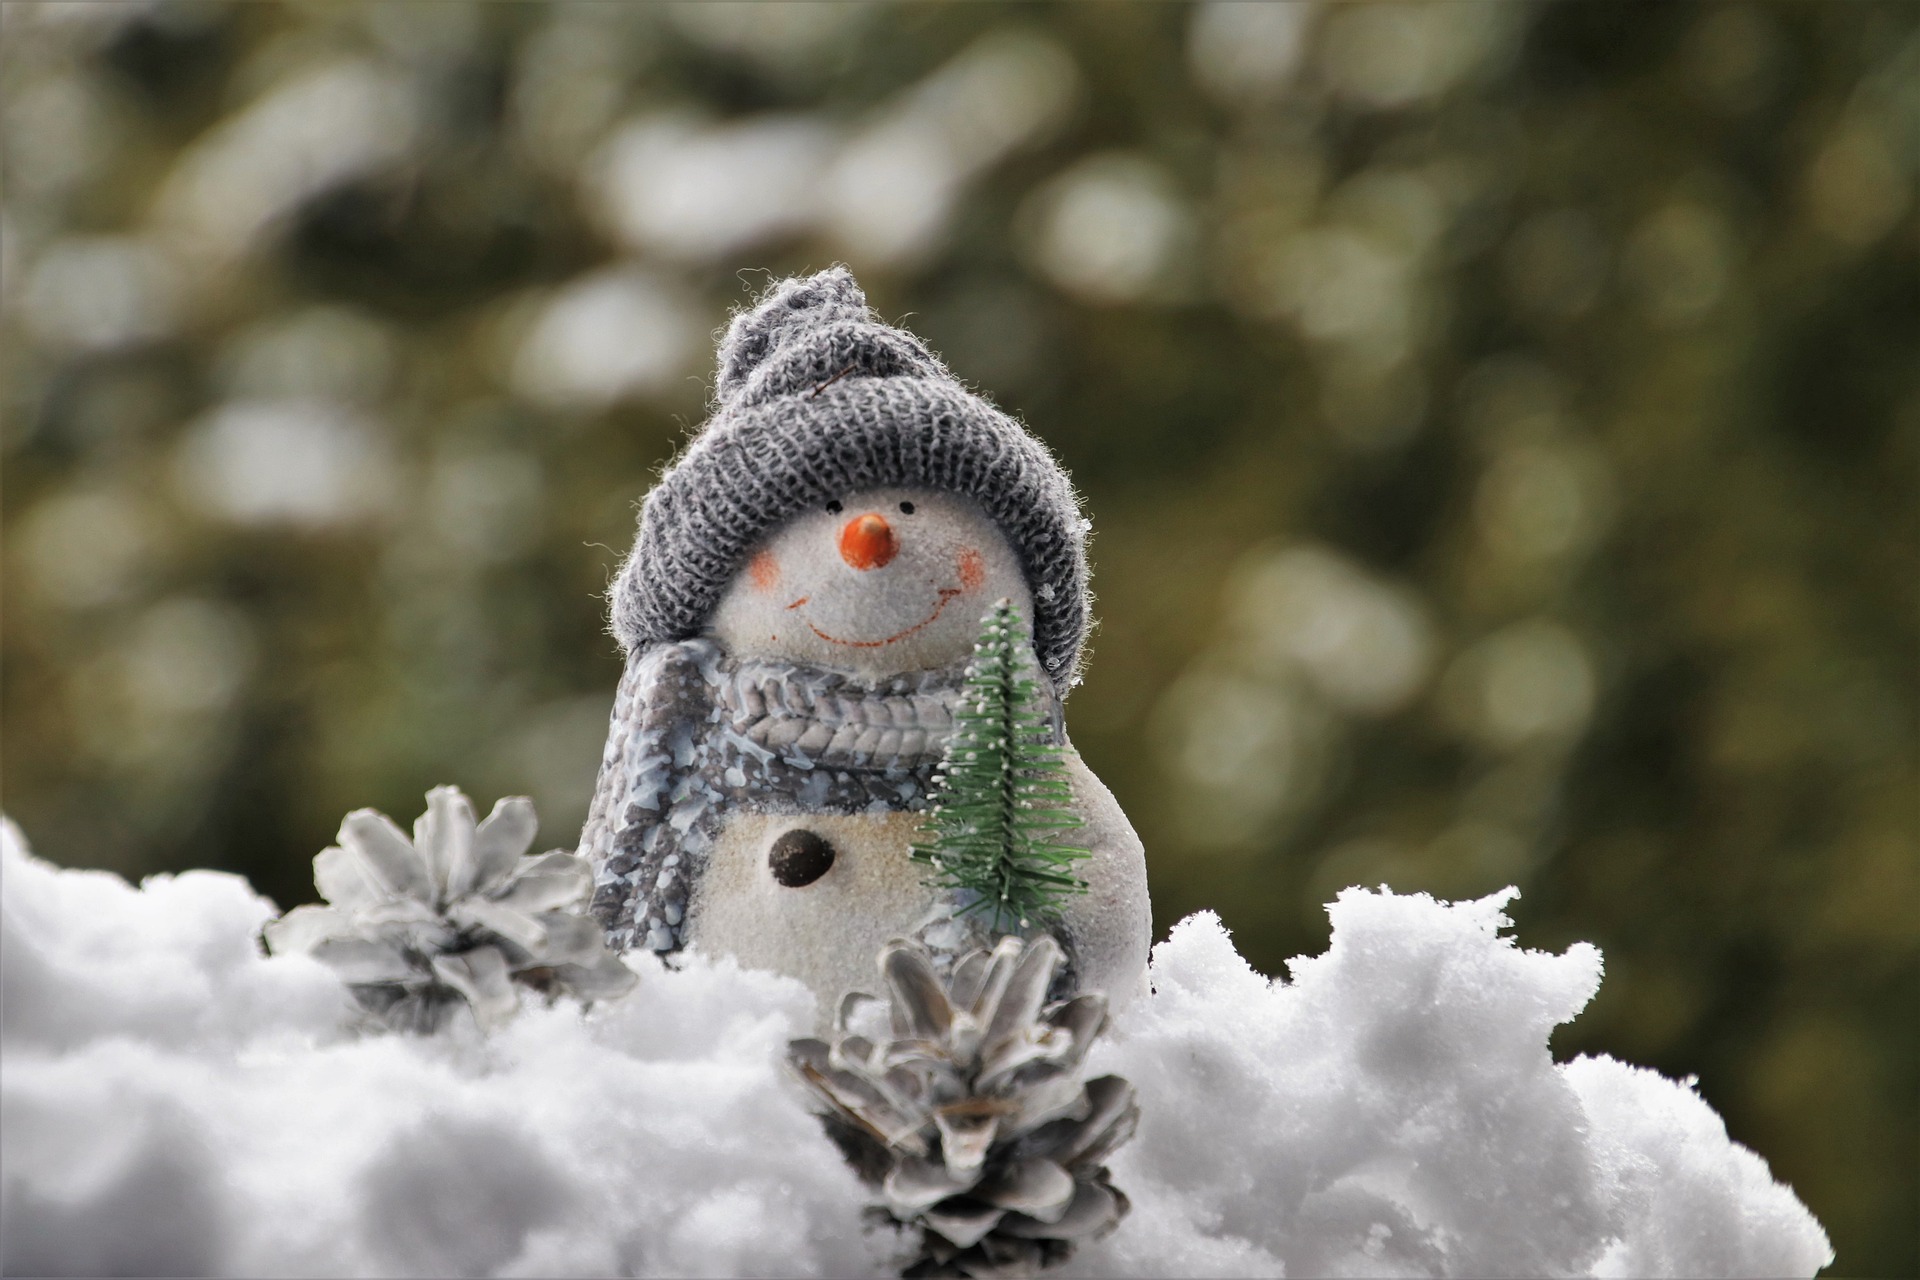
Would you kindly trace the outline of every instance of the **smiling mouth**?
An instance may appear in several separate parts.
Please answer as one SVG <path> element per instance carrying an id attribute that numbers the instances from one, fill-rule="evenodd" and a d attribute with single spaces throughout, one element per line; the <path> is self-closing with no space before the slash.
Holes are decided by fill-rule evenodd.
<path id="1" fill-rule="evenodd" d="M 964 594 L 964 589 L 956 587 L 938 588 L 938 600 L 929 615 L 917 623 L 891 636 L 877 640 L 849 640 L 831 635 L 821 630 L 809 619 L 803 619 L 816 636 L 830 643 L 847 647 L 864 648 L 877 648 L 892 644 L 918 633 L 938 619 L 952 599 Z M 796 609 L 805 604 L 810 597 L 803 597 L 786 607 L 790 610 Z"/>

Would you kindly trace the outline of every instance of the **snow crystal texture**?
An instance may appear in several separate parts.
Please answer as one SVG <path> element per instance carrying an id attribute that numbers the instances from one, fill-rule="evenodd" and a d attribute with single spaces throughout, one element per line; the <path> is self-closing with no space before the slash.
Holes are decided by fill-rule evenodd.
<path id="1" fill-rule="evenodd" d="M 236 877 L 207 871 L 151 878 L 138 890 L 108 873 L 62 870 L 30 858 L 10 825 L 1 840 L 0 1024 L 0 1269 L 9 1274 L 416 1275 L 887 1275 L 894 1241 L 861 1229 L 868 1194 L 844 1166 L 780 1066 L 785 1042 L 812 1026 L 811 996 L 795 981 L 691 956 L 679 971 L 633 954 L 641 983 L 630 997 L 584 1014 L 574 1005 L 527 1009 L 500 1031 L 423 1038 L 350 1034 L 351 1008 L 333 974 L 306 956 L 263 957 L 255 937 L 274 909 Z M 1833 1257 L 1820 1225 L 1689 1087 L 1603 1057 L 1553 1064 L 1546 1037 L 1594 995 L 1602 966 L 1593 947 L 1532 953 L 1499 936 L 1507 894 L 1461 904 L 1348 889 L 1331 908 L 1334 936 L 1325 956 L 1291 962 L 1291 981 L 1270 981 L 1248 968 L 1211 914 L 1189 918 L 1153 954 L 1154 995 L 1129 1007 L 1090 1066 L 1134 1081 L 1144 1121 L 1112 1172 L 1135 1206 L 1119 1230 L 1069 1261 L 1062 1275 L 1363 1276 L 1807 1276 Z"/>

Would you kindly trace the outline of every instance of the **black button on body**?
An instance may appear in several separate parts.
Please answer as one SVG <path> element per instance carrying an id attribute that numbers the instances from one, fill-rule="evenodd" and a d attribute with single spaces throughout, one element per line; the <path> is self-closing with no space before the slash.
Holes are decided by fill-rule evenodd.
<path id="1" fill-rule="evenodd" d="M 785 887 L 801 887 L 812 883 L 825 875 L 835 861 L 834 847 L 820 835 L 805 829 L 793 829 L 784 833 L 773 842 L 768 859 L 770 870 L 776 882 Z"/>

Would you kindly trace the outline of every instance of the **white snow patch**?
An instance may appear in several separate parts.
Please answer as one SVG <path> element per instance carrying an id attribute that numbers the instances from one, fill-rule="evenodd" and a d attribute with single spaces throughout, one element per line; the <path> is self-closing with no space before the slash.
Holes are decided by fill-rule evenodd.
<path id="1" fill-rule="evenodd" d="M 574 280 L 547 302 L 515 355 L 510 376 L 515 389 L 536 403 L 551 408 L 600 408 L 630 396 L 668 390 L 694 357 L 695 336 L 705 327 L 687 300 L 654 272 L 628 265 L 610 268 Z"/>
<path id="2" fill-rule="evenodd" d="M 638 251 L 691 261 L 724 257 L 808 225 L 817 205 L 818 174 L 835 147 L 835 131 L 806 115 L 768 114 L 733 122 L 712 122 L 675 108 L 632 121 L 615 133 L 589 170 L 589 184 L 596 203 L 615 232 Z"/>
<path id="3" fill-rule="evenodd" d="M 9 823 L 3 847 L 4 1069 L 0 1079 L 0 1161 L 5 1167 L 0 1268 L 5 1274 L 238 1275 L 851 1275 L 875 1272 L 881 1252 L 858 1228 L 865 1194 L 782 1074 L 785 1041 L 812 1026 L 811 997 L 793 980 L 695 961 L 671 975 L 652 957 L 634 957 L 642 985 L 630 998 L 585 1018 L 576 1006 L 530 1009 L 495 1037 L 351 1036 L 344 990 L 329 971 L 306 957 L 263 957 L 253 939 L 274 910 L 238 877 L 208 871 L 150 878 L 139 890 L 109 873 L 61 870 L 29 857 Z"/>
<path id="4" fill-rule="evenodd" d="M 1074 1274 L 1278 1276 L 1812 1275 L 1833 1258 L 1825 1233 L 1788 1188 L 1773 1181 L 1759 1157 L 1730 1141 L 1718 1116 L 1686 1086 L 1605 1057 L 1555 1065 L 1547 1035 L 1582 1009 L 1600 985 L 1601 955 L 1582 943 L 1559 955 L 1522 949 L 1498 934 L 1512 890 L 1462 904 L 1347 888 L 1329 908 L 1334 933 L 1326 955 L 1290 961 L 1291 982 L 1269 981 L 1246 965 L 1211 912 L 1189 917 L 1153 952 L 1153 993 L 1096 1053 L 1089 1070 L 1120 1072 L 1136 1084 L 1143 1117 L 1138 1139 L 1111 1166 L 1137 1210 L 1115 1235 L 1069 1265 Z"/>
<path id="5" fill-rule="evenodd" d="M 231 400 L 213 409 L 188 428 L 174 456 L 175 481 L 186 498 L 208 514 L 240 524 L 286 524 L 316 528 L 347 524 L 377 516 L 391 507 L 398 482 L 391 448 L 380 427 L 349 405 L 319 398 Z"/>
<path id="6" fill-rule="evenodd" d="M 402 158 L 411 149 L 418 131 L 419 106 L 408 84 L 395 72 L 368 60 L 345 59 L 274 79 L 274 88 L 200 137 L 184 151 L 157 196 L 156 213 L 162 226 L 179 237 L 184 247 L 220 257 L 237 253 L 304 200 Z"/>
<path id="7" fill-rule="evenodd" d="M 156 243 L 142 237 L 73 237 L 57 241 L 38 257 L 27 283 L 22 308 L 27 328 L 48 347 L 95 351 L 113 349 L 158 339 L 172 330 L 178 317 L 181 283 L 176 265 Z"/>
<path id="8" fill-rule="evenodd" d="M 253 939 L 273 909 L 236 877 L 207 871 L 149 878 L 138 890 L 108 873 L 62 870 L 31 858 L 10 823 L 0 834 L 4 1012 L 0 1105 L 1 1269 L 8 1273 L 303 1275 L 885 1275 L 890 1241 L 864 1234 L 859 1211 L 869 1198 L 819 1130 L 780 1065 L 785 1041 L 812 1025 L 811 998 L 795 981 L 693 957 L 677 972 L 637 954 L 638 990 L 614 1006 L 531 1008 L 494 1036 L 355 1037 L 340 986 L 316 961 L 261 955 Z M 1289 983 L 1252 972 L 1211 914 L 1188 919 L 1153 954 L 1154 996 L 1131 1007 L 1092 1066 L 1126 1074 L 1139 1088 L 1143 1127 L 1113 1165 L 1134 1213 L 1063 1270 L 1074 1275 L 1810 1275 L 1833 1257 L 1818 1223 L 1688 1087 L 1604 1058 L 1553 1064 L 1546 1035 L 1586 1004 L 1600 981 L 1599 953 L 1582 944 L 1561 955 L 1525 951 L 1498 935 L 1507 894 L 1460 905 L 1348 889 L 1331 908 L 1335 935 L 1326 956 L 1292 962 Z"/>

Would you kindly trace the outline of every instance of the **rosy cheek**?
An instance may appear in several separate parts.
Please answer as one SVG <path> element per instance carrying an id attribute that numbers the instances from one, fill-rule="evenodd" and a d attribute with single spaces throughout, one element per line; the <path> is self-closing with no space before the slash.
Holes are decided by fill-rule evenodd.
<path id="1" fill-rule="evenodd" d="M 965 548 L 958 555 L 958 576 L 963 589 L 970 592 L 978 589 L 984 584 L 986 577 L 984 558 L 978 550 L 973 548 Z"/>
<path id="2" fill-rule="evenodd" d="M 770 551 L 763 550 L 752 557 L 748 566 L 750 582 L 757 591 L 770 593 L 779 583 L 780 571 L 776 559 Z"/>

